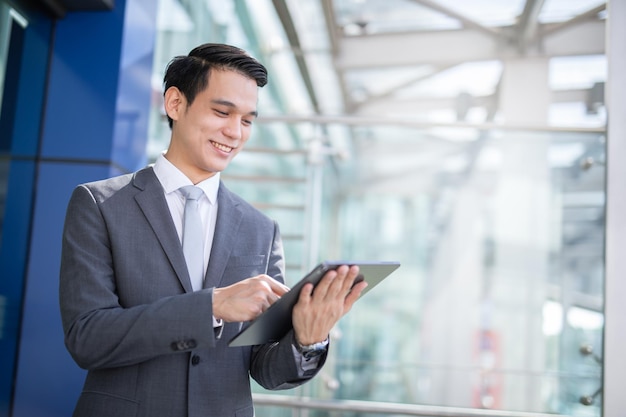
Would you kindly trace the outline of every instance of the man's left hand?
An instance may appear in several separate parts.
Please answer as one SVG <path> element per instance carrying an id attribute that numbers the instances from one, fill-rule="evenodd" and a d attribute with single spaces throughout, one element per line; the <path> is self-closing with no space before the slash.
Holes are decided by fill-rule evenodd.
<path id="1" fill-rule="evenodd" d="M 292 320 L 297 342 L 303 345 L 309 345 L 326 340 L 330 331 L 340 318 L 347 314 L 368 284 L 364 281 L 354 284 L 355 280 L 359 274 L 359 267 L 343 265 L 335 270 L 328 271 L 315 287 L 309 283 L 302 288 L 298 301 L 293 310 Z"/>

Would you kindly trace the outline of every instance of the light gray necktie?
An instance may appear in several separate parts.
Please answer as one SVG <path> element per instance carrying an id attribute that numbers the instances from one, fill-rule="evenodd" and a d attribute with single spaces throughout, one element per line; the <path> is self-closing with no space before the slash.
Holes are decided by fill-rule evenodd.
<path id="1" fill-rule="evenodd" d="M 203 287 L 204 273 L 204 230 L 200 216 L 198 200 L 204 191 L 197 186 L 185 186 L 180 188 L 181 193 L 186 197 L 183 222 L 182 246 L 188 269 L 193 290 L 196 291 Z"/>

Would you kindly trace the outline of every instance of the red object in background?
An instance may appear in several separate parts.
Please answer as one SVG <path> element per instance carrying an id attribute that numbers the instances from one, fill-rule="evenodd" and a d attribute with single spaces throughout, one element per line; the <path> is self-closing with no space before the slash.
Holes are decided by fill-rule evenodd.
<path id="1" fill-rule="evenodd" d="M 501 374 L 498 370 L 501 358 L 500 353 L 500 346 L 498 334 L 490 330 L 480 330 L 477 334 L 474 353 L 475 362 L 479 364 L 480 368 L 473 390 L 473 407 L 477 408 L 494 409 L 499 409 L 501 406 L 501 402 L 503 378 Z"/>

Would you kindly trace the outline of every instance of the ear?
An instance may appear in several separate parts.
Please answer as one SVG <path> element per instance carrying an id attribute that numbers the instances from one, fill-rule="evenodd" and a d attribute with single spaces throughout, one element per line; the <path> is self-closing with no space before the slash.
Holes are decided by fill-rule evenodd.
<path id="1" fill-rule="evenodd" d="M 176 87 L 171 87 L 166 90 L 164 97 L 164 106 L 166 114 L 173 120 L 177 121 L 182 111 L 184 111 L 186 101 L 184 96 L 180 90 Z"/>

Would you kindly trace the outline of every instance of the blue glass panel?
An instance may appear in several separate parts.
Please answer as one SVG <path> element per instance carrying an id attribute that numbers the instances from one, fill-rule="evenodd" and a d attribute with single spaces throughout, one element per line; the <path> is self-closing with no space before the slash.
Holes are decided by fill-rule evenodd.
<path id="1" fill-rule="evenodd" d="M 29 259 L 20 342 L 19 363 L 14 398 L 13 417 L 47 416 L 51 417 L 71 415 L 74 405 L 81 390 L 84 374 L 72 360 L 64 345 L 58 300 L 58 272 L 60 267 L 61 237 L 67 203 L 73 189 L 78 183 L 102 178 L 108 175 L 109 168 L 105 165 L 97 166 L 93 165 L 42 163 L 39 170 L 31 246 Z"/>
<path id="2" fill-rule="evenodd" d="M 45 129 L 42 141 L 42 153 L 44 157 L 110 160 L 119 72 L 119 64 L 125 1 L 116 1 L 115 10 L 108 12 L 78 12 L 70 13 L 56 24 L 54 52 L 51 63 L 47 109 L 46 107 Z"/>
<path id="3" fill-rule="evenodd" d="M 33 188 L 35 173 L 35 165 L 33 161 L 15 161 L 10 163 L 7 193 L 9 203 L 6 207 L 5 218 L 2 234 L 2 243 L 0 247 L 0 270 L 2 274 L 0 281 L 0 369 L 0 416 L 7 416 L 11 397 L 19 330 L 19 323 L 22 303 L 25 268 L 28 251 L 29 232 L 32 208 Z"/>
<path id="4" fill-rule="evenodd" d="M 156 4 L 151 0 L 134 0 L 127 1 L 126 8 L 122 55 L 120 59 L 119 82 L 116 112 L 112 159 L 116 165 L 123 168 L 127 171 L 133 171 L 146 165 L 146 147 L 152 87 L 151 85 L 153 56 L 156 30 Z"/>
<path id="5" fill-rule="evenodd" d="M 0 281 L 0 370 L 0 417 L 8 416 L 14 387 L 15 365 L 23 298 L 24 281 L 30 236 L 34 185 L 36 174 L 35 155 L 38 149 L 40 125 L 45 87 L 49 41 L 52 26 L 50 20 L 34 11 L 30 11 L 27 15 L 22 15 L 28 24 L 24 25 L 9 17 L 12 28 L 8 41 L 9 49 L 6 62 L 7 68 L 3 98 L 3 111 L 0 124 L 0 150 L 3 154 L 0 170 L 0 230 L 1 234 L 0 253 L 0 270 L 2 274 Z"/>

